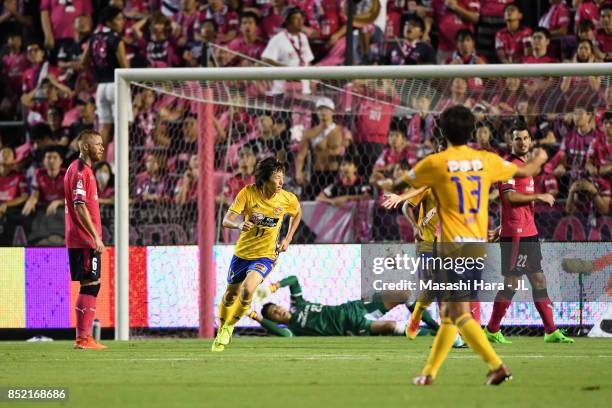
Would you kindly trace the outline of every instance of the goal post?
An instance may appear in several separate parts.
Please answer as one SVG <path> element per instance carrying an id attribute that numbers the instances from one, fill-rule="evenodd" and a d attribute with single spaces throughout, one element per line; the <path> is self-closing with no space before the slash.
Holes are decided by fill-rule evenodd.
<path id="1" fill-rule="evenodd" d="M 215 221 L 214 196 L 212 192 L 214 158 L 212 153 L 214 138 L 212 118 L 216 95 L 214 89 L 220 82 L 241 81 L 302 80 L 336 81 L 381 79 L 398 80 L 422 79 L 427 80 L 463 78 L 562 77 L 612 76 L 612 64 L 602 63 L 581 64 L 524 64 L 488 65 L 403 66 L 266 67 L 123 69 L 115 70 L 115 169 L 115 224 L 114 228 L 115 264 L 115 339 L 128 340 L 130 336 L 130 276 L 129 272 L 130 218 L 130 141 L 129 137 L 132 99 L 129 86 L 135 83 L 167 82 L 178 83 L 197 83 L 199 87 L 197 94 L 174 94 L 171 88 L 167 93 L 199 104 L 197 117 L 200 134 L 198 138 L 199 168 L 201 177 L 198 181 L 199 189 L 198 220 L 199 272 L 200 285 L 199 294 L 199 336 L 211 337 L 214 333 L 214 308 L 215 274 L 212 255 L 215 241 Z"/>

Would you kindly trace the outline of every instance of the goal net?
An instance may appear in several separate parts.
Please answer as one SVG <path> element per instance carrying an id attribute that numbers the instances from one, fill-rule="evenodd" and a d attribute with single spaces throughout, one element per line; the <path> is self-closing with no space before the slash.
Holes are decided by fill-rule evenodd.
<path id="1" fill-rule="evenodd" d="M 220 222 L 237 192 L 252 181 L 256 161 L 272 156 L 286 164 L 285 188 L 299 196 L 304 217 L 288 253 L 282 255 L 267 284 L 296 274 L 308 299 L 326 304 L 337 304 L 361 298 L 361 254 L 362 244 L 391 245 L 414 242 L 414 230 L 402 212 L 386 210 L 380 205 L 384 194 L 398 191 L 393 182 L 433 150 L 441 136 L 437 117 L 446 108 L 460 103 L 471 108 L 478 120 L 471 146 L 508 155 L 511 129 L 519 123 L 527 124 L 536 142 L 547 150 L 551 159 L 535 183 L 535 191 L 555 194 L 557 203 L 553 207 L 535 206 L 541 240 L 558 242 L 543 249 L 544 257 L 553 256 L 572 242 L 581 241 L 577 257 L 591 258 L 604 255 L 612 227 L 612 222 L 572 186 L 579 180 L 588 180 L 600 189 L 610 177 L 589 172 L 592 166 L 600 166 L 597 157 L 588 151 L 593 139 L 606 139 L 605 112 L 612 109 L 609 67 L 603 64 L 486 66 L 261 68 L 262 63 L 218 46 L 211 51 L 216 68 L 189 69 L 117 70 L 117 110 L 116 135 L 117 197 L 115 231 L 115 286 L 117 339 L 146 334 L 211 335 L 237 233 L 223 228 Z M 556 303 L 555 316 L 561 325 L 592 325 L 604 308 L 594 297 L 604 294 L 606 270 L 598 278 L 585 278 L 580 289 L 575 275 L 564 275 L 557 290 L 582 290 L 584 302 Z M 519 325 L 540 324 L 533 304 L 517 302 L 509 311 L 504 324 Z M 490 201 L 490 226 L 499 225 L 499 200 Z M 567 146 L 573 134 L 587 130 L 588 143 Z M 407 320 L 408 310 L 398 306 L 387 317 L 394 320 Z M 281 290 L 269 300 L 288 305 L 288 294 Z M 256 329 L 257 323 L 244 317 L 238 326 Z M 485 320 L 491 306 L 483 303 L 478 311 Z"/>

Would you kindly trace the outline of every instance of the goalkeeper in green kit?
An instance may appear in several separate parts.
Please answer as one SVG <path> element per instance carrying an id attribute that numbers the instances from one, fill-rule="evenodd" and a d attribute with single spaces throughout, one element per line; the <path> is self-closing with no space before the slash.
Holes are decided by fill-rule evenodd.
<path id="1" fill-rule="evenodd" d="M 289 287 L 291 303 L 289 310 L 279 305 L 272 303 L 264 304 L 260 314 L 254 311 L 249 312 L 249 317 L 257 321 L 270 332 L 279 336 L 287 337 L 292 336 L 340 336 L 353 335 L 358 336 L 381 335 L 405 335 L 406 322 L 400 322 L 389 320 L 379 320 L 383 315 L 396 306 L 405 305 L 405 301 L 384 301 L 380 293 L 375 294 L 372 302 L 367 302 L 360 300 L 351 301 L 338 305 L 332 306 L 309 302 L 303 299 L 300 285 L 296 276 L 291 276 L 258 291 L 255 296 L 262 299 L 282 287 Z M 427 312 L 423 316 L 423 321 L 435 332 L 439 326 Z M 287 327 L 279 327 L 280 323 Z M 398 298 L 396 293 L 394 299 Z"/>

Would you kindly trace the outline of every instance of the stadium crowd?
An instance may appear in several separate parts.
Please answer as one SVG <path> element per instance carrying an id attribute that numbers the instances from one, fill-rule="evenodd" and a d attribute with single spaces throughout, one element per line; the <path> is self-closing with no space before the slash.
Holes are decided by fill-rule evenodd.
<path id="1" fill-rule="evenodd" d="M 0 121 L 22 121 L 20 128 L 0 127 L 0 245 L 14 244 L 20 226 L 29 245 L 63 243 L 63 174 L 68 164 L 77 157 L 76 136 L 84 129 L 97 128 L 103 136 L 108 158 L 94 167 L 101 204 L 113 209 L 113 149 L 114 68 L 144 67 L 342 65 L 346 54 L 347 20 L 343 0 L 34 0 L 4 0 L 0 10 L 1 70 Z M 529 127 L 536 143 L 546 147 L 551 158 L 543 173 L 535 179 L 535 193 L 550 192 L 559 198 L 554 210 L 583 217 L 586 223 L 597 224 L 610 210 L 612 119 L 612 91 L 608 77 L 566 78 L 559 80 L 540 78 L 495 80 L 478 78 L 431 82 L 429 86 L 449 90 L 440 96 L 402 94 L 393 81 L 344 80 L 345 95 L 324 93 L 324 86 L 306 81 L 248 84 L 233 95 L 300 101 L 290 109 L 276 111 L 217 106 L 215 117 L 218 206 L 226 208 L 242 186 L 252 182 L 255 161 L 273 154 L 287 165 L 286 185 L 303 200 L 324 202 L 339 208 L 353 201 L 374 200 L 371 240 L 403 239 L 397 213 L 381 208 L 383 193 L 397 190 L 400 176 L 433 149 L 437 137 L 436 114 L 452 104 L 469 106 L 480 120 L 474 135 L 474 146 L 505 154 L 512 128 L 519 122 Z M 534 1 L 489 0 L 357 0 L 352 37 L 354 64 L 377 65 L 524 63 L 566 62 L 587 63 L 612 61 L 612 0 Z M 171 218 L 195 224 L 198 171 L 197 144 L 198 133 L 197 116 L 193 102 L 134 86 L 131 131 L 131 199 L 136 223 L 169 223 Z M 396 105 L 411 107 L 410 113 L 397 113 Z M 540 206 L 537 211 L 552 211 Z"/>

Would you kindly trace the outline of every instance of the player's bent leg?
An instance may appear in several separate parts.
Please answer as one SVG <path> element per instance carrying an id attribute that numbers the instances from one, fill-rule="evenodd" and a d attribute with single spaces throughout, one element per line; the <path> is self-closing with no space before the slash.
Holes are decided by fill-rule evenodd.
<path id="1" fill-rule="evenodd" d="M 225 292 L 223 296 L 222 301 L 219 306 L 219 312 L 220 326 L 226 323 L 232 314 L 232 308 L 235 306 L 241 284 L 237 283 L 235 284 L 228 284 Z"/>
<path id="2" fill-rule="evenodd" d="M 420 376 L 413 378 L 413 385 L 432 385 L 438 371 L 453 345 L 457 332 L 457 328 L 453 323 L 451 318 L 448 313 L 449 311 L 445 302 L 443 302 L 440 310 L 441 316 L 441 324 L 435 338 L 426 364 Z"/>
<path id="3" fill-rule="evenodd" d="M 452 304 L 451 314 L 463 338 L 474 351 L 486 362 L 490 369 L 487 378 L 486 385 L 496 385 L 512 377 L 508 369 L 504 366 L 501 360 L 488 341 L 479 324 L 473 318 L 469 310 L 469 302 L 457 302 Z"/>
<path id="4" fill-rule="evenodd" d="M 100 280 L 85 280 L 80 282 L 80 289 L 75 308 L 77 320 L 77 336 L 74 346 L 75 349 L 94 349 L 98 350 L 108 348 L 96 342 L 92 335 L 92 331 L 93 321 L 95 317 L 96 309 L 96 299 L 100 290 Z"/>

